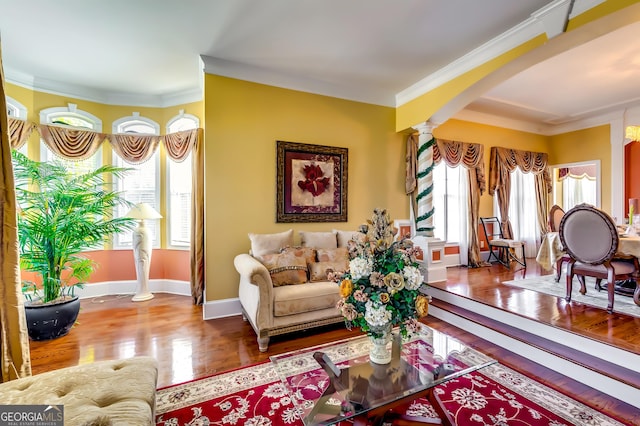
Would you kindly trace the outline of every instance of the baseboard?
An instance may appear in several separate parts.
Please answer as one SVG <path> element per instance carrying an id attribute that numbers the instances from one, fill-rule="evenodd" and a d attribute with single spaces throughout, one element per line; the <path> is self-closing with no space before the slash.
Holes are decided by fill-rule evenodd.
<path id="1" fill-rule="evenodd" d="M 130 294 L 132 297 L 136 291 L 137 281 L 133 280 L 126 280 L 122 281 L 113 281 L 94 283 L 84 286 L 84 288 L 76 288 L 74 293 L 82 299 L 111 295 L 125 295 Z M 190 296 L 191 292 L 190 283 L 186 281 L 159 279 L 154 279 L 149 281 L 149 290 L 153 293 L 168 293 L 180 295 Z"/>
<path id="2" fill-rule="evenodd" d="M 205 302 L 203 306 L 203 319 L 206 320 L 221 318 L 238 315 L 242 315 L 242 309 L 238 298 L 233 298 L 231 299 L 225 299 Z"/>

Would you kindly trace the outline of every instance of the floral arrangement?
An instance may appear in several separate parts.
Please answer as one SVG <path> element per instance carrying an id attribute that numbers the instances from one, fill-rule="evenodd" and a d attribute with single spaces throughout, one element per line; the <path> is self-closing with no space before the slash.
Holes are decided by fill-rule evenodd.
<path id="1" fill-rule="evenodd" d="M 337 305 L 345 319 L 348 328 L 355 326 L 373 337 L 380 337 L 385 329 L 394 326 L 399 326 L 402 335 L 406 336 L 409 331 L 416 331 L 419 325 L 417 319 L 427 314 L 430 297 L 420 292 L 420 288 L 423 284 L 423 277 L 418 267 L 416 256 L 419 250 L 413 246 L 413 242 L 406 236 L 400 236 L 399 240 L 394 238 L 396 231 L 391 225 L 389 216 L 385 209 L 375 209 L 371 220 L 360 227 L 360 232 L 365 235 L 361 239 L 355 238 L 350 241 L 348 247 L 350 256 L 349 271 L 333 278 L 339 283 L 341 299 Z"/>

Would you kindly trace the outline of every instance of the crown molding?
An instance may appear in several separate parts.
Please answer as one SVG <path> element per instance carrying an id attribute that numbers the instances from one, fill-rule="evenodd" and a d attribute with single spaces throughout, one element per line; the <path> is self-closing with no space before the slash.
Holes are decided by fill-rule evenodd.
<path id="1" fill-rule="evenodd" d="M 46 93 L 109 105 L 151 107 L 161 108 L 201 101 L 203 97 L 203 86 L 201 81 L 198 87 L 178 92 L 160 95 L 147 95 L 128 93 L 121 93 L 99 90 L 85 86 L 71 84 L 43 78 L 38 78 L 6 68 L 5 73 L 5 80 L 9 83 L 34 91 Z"/>

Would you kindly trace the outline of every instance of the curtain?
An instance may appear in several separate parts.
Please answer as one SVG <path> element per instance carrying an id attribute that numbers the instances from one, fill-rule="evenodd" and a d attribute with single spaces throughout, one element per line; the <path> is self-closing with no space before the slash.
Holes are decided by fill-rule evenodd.
<path id="1" fill-rule="evenodd" d="M 32 133 L 35 130 L 36 126 L 35 124 L 22 120 L 9 117 L 8 121 L 9 135 L 11 148 L 18 150 L 25 144 Z"/>
<path id="2" fill-rule="evenodd" d="M 22 295 L 21 291 L 17 231 L 16 203 L 13 170 L 11 156 L 10 131 L 7 114 L 4 81 L 4 75 L 0 51 L 0 131 L 1 135 L 0 156 L 2 162 L 0 188 L 0 218 L 2 230 L 0 234 L 0 264 L 1 274 L 0 289 L 1 293 L 0 304 L 0 350 L 2 370 L 2 382 L 30 375 L 31 371 L 29 343 Z"/>
<path id="3" fill-rule="evenodd" d="M 194 304 L 202 304 L 204 300 L 204 203 L 204 160 L 203 129 L 197 129 L 175 133 L 165 136 L 165 145 L 168 154 L 174 161 L 184 161 L 190 152 L 192 153 L 192 200 L 191 223 L 191 248 L 190 252 L 191 274 L 191 291 Z"/>
<path id="4" fill-rule="evenodd" d="M 540 225 L 538 221 L 538 213 L 537 209 L 538 205 L 536 198 L 531 196 L 537 175 L 529 173 L 523 173 L 519 168 L 515 168 L 511 175 L 511 187 L 509 215 L 514 231 L 514 238 L 525 243 L 525 257 L 536 257 L 539 242 L 541 241 L 540 236 Z"/>
<path id="5" fill-rule="evenodd" d="M 484 146 L 480 144 L 462 142 L 436 139 L 433 157 L 436 164 L 441 161 L 452 167 L 461 166 L 466 167 L 468 176 L 467 205 L 468 209 L 466 229 L 467 239 L 467 243 L 466 256 L 461 256 L 461 258 L 468 257 L 468 266 L 477 267 L 482 265 L 478 232 L 480 198 L 486 187 L 484 163 Z M 461 252 L 463 247 L 461 244 Z"/>
<path id="6" fill-rule="evenodd" d="M 509 216 L 509 211 L 511 187 L 511 174 L 517 166 L 523 173 L 532 173 L 536 175 L 541 174 L 541 183 L 535 185 L 536 199 L 538 204 L 537 213 L 539 223 L 545 224 L 548 210 L 548 203 L 541 200 L 548 200 L 548 195 L 552 190 L 552 184 L 547 165 L 549 156 L 545 153 L 541 153 L 497 147 L 491 147 L 489 178 L 489 195 L 497 195 L 497 199 L 504 238 L 513 238 L 513 232 Z"/>
<path id="7" fill-rule="evenodd" d="M 149 159 L 157 149 L 159 145 L 163 143 L 169 157 L 175 161 L 183 161 L 192 153 L 193 174 L 192 189 L 191 270 L 191 284 L 192 298 L 195 304 L 203 304 L 204 294 L 204 135 L 202 128 L 177 132 L 162 136 L 130 134 L 106 134 L 87 130 L 51 125 L 41 125 L 33 128 L 38 130 L 45 143 L 55 154 L 67 159 L 85 159 L 91 157 L 106 139 L 110 142 L 115 152 L 126 161 L 133 164 L 140 164 Z M 15 137 L 26 140 L 24 134 L 29 130 L 23 130 Z"/>

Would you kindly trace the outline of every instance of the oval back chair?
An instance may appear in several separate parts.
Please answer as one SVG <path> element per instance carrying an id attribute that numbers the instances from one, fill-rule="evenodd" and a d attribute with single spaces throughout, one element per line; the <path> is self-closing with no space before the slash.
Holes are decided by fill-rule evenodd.
<path id="1" fill-rule="evenodd" d="M 572 284 L 574 275 L 577 275 L 581 285 L 580 294 L 586 294 L 585 276 L 596 277 L 596 288 L 600 288 L 601 279 L 607 279 L 608 302 L 607 311 L 613 313 L 615 281 L 633 278 L 638 272 L 638 261 L 634 257 L 633 262 L 621 260 L 613 260 L 619 246 L 619 238 L 616 226 L 612 218 L 604 212 L 588 204 L 581 204 L 566 212 L 561 221 L 559 235 L 565 250 L 571 259 L 568 264 L 566 282 L 566 300 L 571 302 Z"/>
<path id="2" fill-rule="evenodd" d="M 560 225 L 561 221 L 565 214 L 565 211 L 558 205 L 554 204 L 549 211 L 548 216 L 548 224 L 549 232 L 559 232 Z M 571 260 L 570 256 L 565 254 L 557 259 L 556 264 L 556 270 L 555 281 L 559 282 L 561 274 L 562 269 L 562 264 Z"/>

